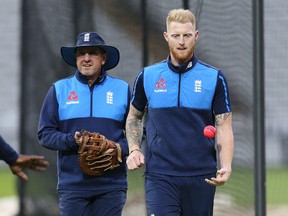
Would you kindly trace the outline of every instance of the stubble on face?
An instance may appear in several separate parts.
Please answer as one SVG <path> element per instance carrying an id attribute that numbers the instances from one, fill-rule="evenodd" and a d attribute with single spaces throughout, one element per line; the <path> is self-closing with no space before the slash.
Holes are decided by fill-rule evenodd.
<path id="1" fill-rule="evenodd" d="M 195 43 L 193 46 L 187 47 L 176 47 L 169 45 L 169 49 L 171 54 L 173 57 L 178 63 L 178 64 L 182 64 L 186 63 L 192 58 L 195 47 Z"/>

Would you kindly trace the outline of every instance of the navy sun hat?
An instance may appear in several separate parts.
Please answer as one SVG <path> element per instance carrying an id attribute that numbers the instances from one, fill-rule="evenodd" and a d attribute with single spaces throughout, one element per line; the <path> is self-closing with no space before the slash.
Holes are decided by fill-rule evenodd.
<path id="1" fill-rule="evenodd" d="M 101 47 L 108 54 L 108 58 L 103 66 L 106 70 L 109 70 L 115 67 L 116 67 L 119 62 L 120 56 L 119 50 L 115 47 L 107 45 L 106 45 L 104 41 L 97 33 L 93 32 L 83 32 L 78 35 L 77 38 L 76 46 L 70 47 L 61 47 L 61 54 L 64 61 L 71 66 L 76 67 L 77 67 L 76 63 L 76 59 L 75 52 L 77 47 L 85 47 L 94 46 Z"/>

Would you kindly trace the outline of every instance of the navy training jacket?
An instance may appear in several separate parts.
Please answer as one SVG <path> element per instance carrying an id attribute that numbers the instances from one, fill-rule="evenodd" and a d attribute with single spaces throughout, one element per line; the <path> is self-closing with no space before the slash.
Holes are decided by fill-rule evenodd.
<path id="1" fill-rule="evenodd" d="M 0 134 L 0 160 L 4 160 L 8 165 L 15 163 L 19 156 L 19 154 L 4 140 Z"/>
<path id="2" fill-rule="evenodd" d="M 105 71 L 102 72 L 103 76 L 99 77 L 90 88 L 86 78 L 77 70 L 75 75 L 58 81 L 52 85 L 48 92 L 42 107 L 38 130 L 38 139 L 41 145 L 49 149 L 57 150 L 58 190 L 92 190 L 103 191 L 121 189 L 127 189 L 126 158 L 128 154 L 128 146 L 124 131 L 126 118 L 129 110 L 130 94 L 129 85 L 123 80 L 109 76 Z M 75 131 L 81 131 L 81 128 L 91 132 L 99 132 L 109 139 L 121 144 L 123 161 L 120 166 L 99 176 L 88 176 L 82 173 L 78 163 L 78 146 L 74 138 Z"/>
<path id="3" fill-rule="evenodd" d="M 132 97 L 132 103 L 135 108 L 141 111 L 143 111 L 147 105 L 146 124 L 146 173 L 151 173 L 178 176 L 192 176 L 212 173 L 217 171 L 215 140 L 204 137 L 203 130 L 206 125 L 215 125 L 215 115 L 228 112 L 231 112 L 231 107 L 227 83 L 223 73 L 221 71 L 198 60 L 194 55 L 190 62 L 184 65 L 177 67 L 170 62 L 170 57 L 166 60 L 154 65 L 144 68 L 139 74 L 135 82 Z"/>

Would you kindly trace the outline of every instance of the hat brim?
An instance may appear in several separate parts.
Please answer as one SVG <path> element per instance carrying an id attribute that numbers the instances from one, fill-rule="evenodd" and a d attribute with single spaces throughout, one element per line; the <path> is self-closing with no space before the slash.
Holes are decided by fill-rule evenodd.
<path id="1" fill-rule="evenodd" d="M 119 51 L 116 47 L 105 45 L 97 45 L 97 47 L 100 47 L 105 50 L 105 51 L 108 55 L 108 57 L 104 65 L 102 66 L 107 70 L 108 70 L 112 69 L 118 65 L 120 59 L 120 55 Z M 69 65 L 75 67 L 77 67 L 76 62 L 75 49 L 78 47 L 61 47 L 61 55 L 64 61 Z"/>

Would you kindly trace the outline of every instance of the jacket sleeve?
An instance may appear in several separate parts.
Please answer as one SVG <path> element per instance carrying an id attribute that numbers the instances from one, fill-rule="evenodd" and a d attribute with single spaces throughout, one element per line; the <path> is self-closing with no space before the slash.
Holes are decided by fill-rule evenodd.
<path id="1" fill-rule="evenodd" d="M 215 93 L 213 103 L 213 108 L 215 115 L 222 114 L 220 113 L 232 112 L 231 104 L 230 100 L 230 96 L 229 92 L 228 85 L 227 81 L 222 71 L 218 71 L 218 78 Z"/>
<path id="2" fill-rule="evenodd" d="M 147 99 L 144 88 L 144 70 L 142 70 L 138 75 L 134 83 L 132 97 L 131 102 L 134 107 L 138 110 L 140 111 L 144 111 L 147 104 Z"/>
<path id="3" fill-rule="evenodd" d="M 14 163 L 18 159 L 19 155 L 9 144 L 5 142 L 5 141 L 0 134 L 0 160 L 4 160 L 9 165 Z"/>
<path id="4" fill-rule="evenodd" d="M 75 140 L 73 134 L 62 133 L 59 129 L 59 125 L 58 104 L 55 87 L 56 86 L 52 85 L 49 90 L 43 103 L 40 115 L 38 129 L 38 140 L 41 145 L 49 149 L 55 150 L 66 151 L 75 151 L 78 149 L 78 145 Z"/>

